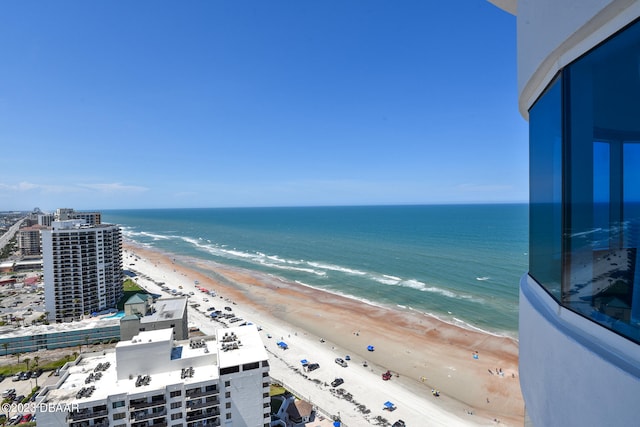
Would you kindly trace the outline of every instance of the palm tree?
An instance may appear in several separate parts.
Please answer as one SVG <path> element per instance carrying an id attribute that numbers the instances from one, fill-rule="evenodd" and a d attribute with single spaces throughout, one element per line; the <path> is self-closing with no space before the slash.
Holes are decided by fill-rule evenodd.
<path id="1" fill-rule="evenodd" d="M 8 351 L 9 343 L 6 342 L 2 344 L 3 347 L 5 351 L 5 359 L 8 355 Z"/>
<path id="2" fill-rule="evenodd" d="M 34 359 L 34 370 L 38 365 L 40 357 L 39 356 L 35 356 Z"/>
<path id="3" fill-rule="evenodd" d="M 31 360 L 31 359 L 27 357 L 28 358 L 24 358 L 23 360 L 26 365 L 26 370 L 29 371 L 29 364 Z"/>

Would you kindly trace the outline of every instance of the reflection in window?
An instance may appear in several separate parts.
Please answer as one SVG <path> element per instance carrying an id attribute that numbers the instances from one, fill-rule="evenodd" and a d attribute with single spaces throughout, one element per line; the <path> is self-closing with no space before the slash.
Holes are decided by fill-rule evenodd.
<path id="1" fill-rule="evenodd" d="M 530 110 L 530 207 L 531 211 L 530 248 L 530 275 L 563 305 L 635 341 L 640 341 L 640 101 L 640 25 L 635 23 L 567 67 Z M 561 189 L 562 194 L 560 208 L 556 202 Z M 561 148 L 555 146 L 558 140 Z"/>

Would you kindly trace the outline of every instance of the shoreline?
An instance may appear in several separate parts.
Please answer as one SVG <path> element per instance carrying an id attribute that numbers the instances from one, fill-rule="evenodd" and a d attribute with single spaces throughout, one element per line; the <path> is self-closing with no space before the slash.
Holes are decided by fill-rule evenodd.
<path id="1" fill-rule="evenodd" d="M 172 288 L 177 288 L 181 277 L 189 277 L 188 285 L 195 289 L 194 280 L 245 310 L 251 321 L 289 332 L 280 336 L 284 340 L 307 339 L 303 347 L 319 346 L 319 337 L 327 341 L 319 351 L 331 353 L 335 356 L 349 354 L 354 362 L 368 361 L 375 387 L 387 386 L 380 378 L 380 373 L 388 369 L 394 374 L 393 383 L 400 383 L 417 398 L 431 400 L 451 414 L 465 413 L 468 417 L 462 425 L 485 424 L 499 421 L 507 425 L 523 425 L 524 408 L 517 375 L 517 341 L 512 338 L 451 324 L 433 315 L 408 308 L 391 308 L 295 282 L 289 282 L 275 276 L 189 257 L 176 256 L 126 240 L 122 246 L 142 262 L 150 261 L 145 274 L 165 282 Z M 431 393 L 432 389 L 440 390 L 440 398 L 434 398 Z M 375 352 L 367 352 L 366 345 L 375 345 Z M 133 270 L 142 272 L 136 262 Z M 194 310 L 190 310 L 190 321 Z M 275 359 L 281 355 L 274 353 Z"/>

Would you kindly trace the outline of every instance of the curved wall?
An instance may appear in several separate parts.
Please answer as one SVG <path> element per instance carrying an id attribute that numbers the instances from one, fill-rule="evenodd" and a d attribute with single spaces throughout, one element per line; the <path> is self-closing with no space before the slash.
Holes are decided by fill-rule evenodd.
<path id="1" fill-rule="evenodd" d="M 640 2 L 633 0 L 519 0 L 517 6 L 517 30 L 519 107 L 522 115 L 528 120 L 528 110 L 557 72 L 603 40 L 610 36 L 640 15 Z"/>
<path id="2" fill-rule="evenodd" d="M 537 284 L 527 275 L 523 275 L 520 285 L 519 340 L 520 352 L 520 381 L 528 415 L 534 426 L 628 426 L 637 425 L 640 418 L 640 352 L 637 345 L 560 306 Z"/>

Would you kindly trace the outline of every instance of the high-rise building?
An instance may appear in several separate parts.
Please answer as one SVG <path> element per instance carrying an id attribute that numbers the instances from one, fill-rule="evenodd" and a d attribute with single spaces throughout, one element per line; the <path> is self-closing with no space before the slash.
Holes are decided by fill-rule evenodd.
<path id="1" fill-rule="evenodd" d="M 42 251 L 41 244 L 41 230 L 47 228 L 39 225 L 32 225 L 34 226 L 24 227 L 19 230 L 19 237 L 18 241 L 20 252 L 22 256 L 28 256 L 41 255 Z"/>
<path id="2" fill-rule="evenodd" d="M 118 226 L 108 224 L 88 225 L 81 219 L 62 221 L 53 221 L 51 229 L 42 230 L 43 262 L 45 285 L 45 305 L 50 320 L 59 322 L 77 320 L 92 313 L 115 307 L 122 294 L 123 275 L 122 268 L 121 232 Z"/>
<path id="3" fill-rule="evenodd" d="M 92 225 L 96 225 L 101 224 L 101 212 L 86 212 L 76 211 L 71 208 L 60 208 L 56 210 L 55 216 L 55 220 L 60 221 L 75 219 L 81 219 L 86 223 Z"/>
<path id="4" fill-rule="evenodd" d="M 270 384 L 268 356 L 255 325 L 245 326 L 218 330 L 215 337 L 201 337 L 187 341 L 174 341 L 172 329 L 139 332 L 132 340 L 118 343 L 114 352 L 104 352 L 82 355 L 80 359 L 65 366 L 57 383 L 43 388 L 36 401 L 37 407 L 46 409 L 37 413 L 38 426 L 99 427 L 195 427 L 230 425 L 238 427 L 268 427 L 270 423 Z M 49 404 L 60 410 L 46 411 Z"/>
<path id="5" fill-rule="evenodd" d="M 640 2 L 629 0 L 491 0 L 495 4 L 517 15 L 519 109 L 530 127 L 530 229 L 529 272 L 521 279 L 519 308 L 520 382 L 526 406 L 527 422 L 537 426 L 632 426 L 640 423 L 640 221 Z"/>

